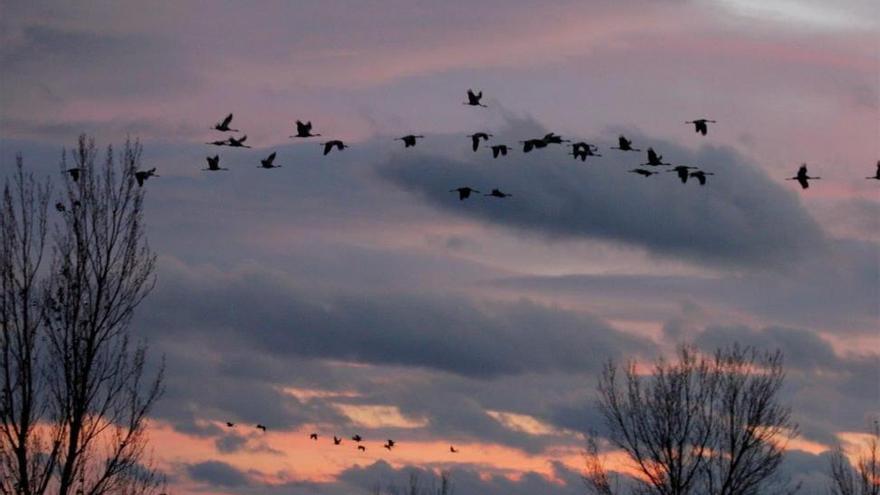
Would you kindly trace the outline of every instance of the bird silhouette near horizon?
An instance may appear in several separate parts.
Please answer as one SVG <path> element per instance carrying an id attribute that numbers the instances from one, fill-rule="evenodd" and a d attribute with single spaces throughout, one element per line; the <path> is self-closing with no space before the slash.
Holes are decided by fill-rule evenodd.
<path id="1" fill-rule="evenodd" d="M 334 434 L 333 441 L 334 445 L 339 445 L 342 443 L 342 439 L 337 437 Z"/>
<path id="2" fill-rule="evenodd" d="M 382 446 L 391 452 L 392 449 L 395 445 L 396 444 L 394 440 L 390 439 L 388 439 L 386 443 Z"/>
<path id="3" fill-rule="evenodd" d="M 663 160 L 663 156 L 658 154 L 652 147 L 647 148 L 647 153 L 648 161 L 640 165 L 657 166 L 670 165 L 669 163 L 665 163 L 661 160 Z"/>
<path id="4" fill-rule="evenodd" d="M 266 426 L 261 424 L 257 424 L 255 427 L 260 430 L 264 433 L 267 431 L 267 427 Z"/>
<path id="5" fill-rule="evenodd" d="M 206 157 L 207 162 L 209 167 L 201 170 L 207 171 L 227 171 L 227 168 L 223 168 L 219 166 L 219 162 L 220 158 L 218 154 L 213 157 Z"/>
<path id="6" fill-rule="evenodd" d="M 235 425 L 236 424 L 228 421 L 227 420 L 226 425 L 229 429 L 230 428 L 234 427 Z"/>
<path id="7" fill-rule="evenodd" d="M 683 184 L 687 182 L 691 169 L 697 168 L 695 167 L 680 165 L 676 166 L 666 172 L 676 173 L 678 177 Z"/>
<path id="8" fill-rule="evenodd" d="M 545 143 L 550 144 L 560 144 L 570 142 L 570 140 L 563 139 L 560 135 L 550 132 L 542 138 Z"/>
<path id="9" fill-rule="evenodd" d="M 358 445 L 357 448 L 359 451 L 366 452 L 366 447 L 362 445 Z"/>
<path id="10" fill-rule="evenodd" d="M 334 148 L 340 151 L 344 150 L 344 149 L 350 147 L 341 140 L 332 140 L 321 144 L 323 145 L 323 155 L 328 155 Z"/>
<path id="11" fill-rule="evenodd" d="M 280 165 L 274 165 L 274 161 L 276 157 L 276 152 L 272 152 L 267 158 L 261 160 L 261 165 L 257 166 L 260 168 L 269 169 L 276 168 L 280 168 Z"/>
<path id="12" fill-rule="evenodd" d="M 318 434 L 316 433 L 311 433 L 309 436 L 310 439 L 316 441 L 318 440 Z"/>
<path id="13" fill-rule="evenodd" d="M 247 140 L 248 135 L 244 135 L 240 138 L 229 137 L 227 142 L 227 146 L 232 147 L 251 148 L 251 146 L 246 145 L 242 144 Z"/>
<path id="14" fill-rule="evenodd" d="M 692 121 L 684 122 L 687 124 L 693 124 L 695 128 L 695 132 L 706 136 L 708 131 L 708 123 L 716 123 L 716 121 L 703 118 L 701 119 L 696 119 Z"/>
<path id="15" fill-rule="evenodd" d="M 702 170 L 697 170 L 690 173 L 690 177 L 696 178 L 701 186 L 705 186 L 707 181 L 706 176 L 715 175 L 715 174 L 710 172 L 706 172 Z"/>
<path id="16" fill-rule="evenodd" d="M 354 441 L 358 443 L 360 443 L 363 439 L 359 434 L 355 434 L 350 438 Z"/>
<path id="17" fill-rule="evenodd" d="M 611 147 L 611 149 L 615 149 L 623 151 L 633 151 L 638 152 L 642 150 L 632 147 L 632 141 L 628 140 L 624 135 L 620 135 L 618 139 L 618 147 Z"/>
<path id="18" fill-rule="evenodd" d="M 449 449 L 450 452 L 453 453 L 457 453 L 459 452 L 454 446 L 450 446 Z"/>
<path id="19" fill-rule="evenodd" d="M 321 136 L 321 134 L 311 134 L 312 125 L 312 121 L 308 121 L 304 123 L 300 120 L 296 120 L 295 124 L 297 129 L 297 134 L 288 137 L 293 138 L 305 138 Z"/>
<path id="20" fill-rule="evenodd" d="M 479 193 L 481 192 L 470 187 L 465 186 L 453 189 L 448 192 L 457 192 L 459 195 L 459 200 L 464 200 L 470 197 L 471 193 Z"/>
<path id="21" fill-rule="evenodd" d="M 414 135 L 410 134 L 412 135 L 407 135 L 399 138 L 395 138 L 395 140 L 399 140 L 403 141 L 405 149 L 406 148 L 412 147 L 416 145 L 416 140 L 425 137 L 422 135 Z"/>
<path id="22" fill-rule="evenodd" d="M 476 152 L 478 150 L 481 140 L 486 141 L 494 135 L 484 132 L 477 132 L 467 136 L 471 139 L 472 147 L 472 151 Z"/>
<path id="23" fill-rule="evenodd" d="M 644 176 L 645 177 L 649 177 L 652 175 L 658 174 L 660 172 L 657 172 L 640 168 L 636 168 L 628 171 L 629 173 L 633 173 Z"/>
<path id="24" fill-rule="evenodd" d="M 809 180 L 820 180 L 822 177 L 813 177 L 809 176 L 806 163 L 803 163 L 800 167 L 796 176 L 785 179 L 788 180 L 796 180 L 804 190 L 809 188 Z"/>
<path id="25" fill-rule="evenodd" d="M 512 194 L 505 193 L 496 188 L 489 193 L 488 194 L 484 194 L 484 196 L 488 196 L 500 198 L 505 198 L 513 196 Z"/>
<path id="26" fill-rule="evenodd" d="M 229 113 L 221 122 L 216 123 L 213 129 L 223 132 L 241 132 L 237 129 L 233 129 L 229 127 L 229 125 L 233 118 L 233 113 Z"/>
<path id="27" fill-rule="evenodd" d="M 147 170 L 135 172 L 135 178 L 140 188 L 143 186 L 145 181 L 152 177 L 160 177 L 156 173 L 156 167 Z"/>
<path id="28" fill-rule="evenodd" d="M 880 160 L 877 161 L 875 175 L 873 176 L 867 177 L 864 179 L 869 179 L 880 180 Z"/>
<path id="29" fill-rule="evenodd" d="M 467 95 L 468 101 L 463 103 L 469 106 L 473 106 L 488 107 L 480 102 L 483 96 L 482 90 L 476 93 L 471 89 L 467 89 Z"/>
<path id="30" fill-rule="evenodd" d="M 535 149 L 542 149 L 547 147 L 548 143 L 542 138 L 537 138 L 535 139 L 529 139 L 524 141 L 520 141 L 521 144 L 523 144 L 523 152 L 528 153 Z"/>
<path id="31" fill-rule="evenodd" d="M 506 145 L 494 145 L 490 147 L 492 151 L 493 158 L 497 159 L 500 156 L 506 156 L 510 148 Z"/>
<path id="32" fill-rule="evenodd" d="M 229 140 L 227 139 L 223 139 L 225 140 L 218 140 L 204 143 L 216 146 L 228 146 L 229 144 Z"/>

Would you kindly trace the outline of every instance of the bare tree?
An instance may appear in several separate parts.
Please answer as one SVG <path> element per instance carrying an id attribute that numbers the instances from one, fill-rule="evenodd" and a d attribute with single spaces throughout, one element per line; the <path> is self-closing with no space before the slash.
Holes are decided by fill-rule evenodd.
<path id="1" fill-rule="evenodd" d="M 428 484 L 424 483 L 419 472 L 414 470 L 409 473 L 408 482 L 402 485 L 393 484 L 393 483 L 387 485 L 385 491 L 389 495 L 453 495 L 454 491 L 450 476 L 447 471 L 440 472 L 439 476 L 430 475 L 431 480 Z M 375 484 L 370 493 L 377 495 L 381 495 L 381 484 Z"/>
<path id="2" fill-rule="evenodd" d="M 76 169 L 77 174 L 65 173 L 64 199 L 55 206 L 59 213 L 52 242 L 52 262 L 28 299 L 4 289 L 4 308 L 9 298 L 36 308 L 40 318 L 33 325 L 33 351 L 24 357 L 13 348 L 18 344 L 4 337 L 2 352 L 20 363 L 4 366 L 5 379 L 28 384 L 5 388 L 1 429 L 3 493 L 43 494 L 49 491 L 61 494 L 143 494 L 155 492 L 164 482 L 152 466 L 146 448 L 146 416 L 162 392 L 162 370 L 152 378 L 145 377 L 146 345 L 130 341 L 129 326 L 134 310 L 153 287 L 155 258 L 147 246 L 143 229 L 143 192 L 134 179 L 141 156 L 140 144 L 127 142 L 118 159 L 112 148 L 108 148 L 103 164 L 98 164 L 94 142 L 81 135 L 70 164 L 64 156 L 62 170 Z M 27 223 L 41 226 L 40 243 L 30 239 L 34 260 L 41 261 L 45 244 L 47 191 L 34 200 L 19 192 L 21 208 L 32 212 Z M 3 243 L 12 245 L 12 253 L 24 250 L 24 236 L 10 237 L 5 231 L 25 230 L 23 215 L 6 220 Z M 25 420 L 19 405 L 16 414 L 7 413 L 7 404 L 24 404 L 31 400 L 29 426 L 26 436 L 13 442 L 9 438 L 20 438 Z M 30 369 L 27 379 L 13 376 L 7 369 L 22 375 L 21 369 Z M 11 265 L 4 247 L 2 264 Z M 4 336 L 17 327 L 8 329 L 4 312 Z M 34 281 L 40 269 L 32 268 Z M 47 190 L 32 184 L 31 189 Z M 12 264 L 12 271 L 22 263 Z"/>
<path id="3" fill-rule="evenodd" d="M 841 445 L 832 452 L 830 463 L 832 483 L 829 492 L 833 495 L 880 495 L 880 424 L 875 420 L 867 444 L 867 450 L 857 458 L 855 467 L 851 465 Z"/>
<path id="4" fill-rule="evenodd" d="M 797 428 L 790 418 L 790 409 L 780 404 L 778 394 L 785 378 L 781 353 L 760 353 L 753 349 L 736 346 L 717 351 L 713 357 L 702 356 L 693 347 L 682 346 L 674 363 L 661 358 L 655 363 L 651 377 L 642 376 L 631 362 L 619 377 L 618 366 L 611 362 L 607 363 L 599 382 L 599 408 L 605 420 L 611 445 L 625 452 L 641 476 L 633 480 L 635 493 L 665 495 L 753 495 L 788 491 L 786 483 L 776 483 L 776 475 L 783 456 L 786 441 L 797 434 Z M 591 438 L 587 451 L 587 467 L 584 478 L 589 489 L 600 495 L 612 495 L 619 492 L 602 462 L 595 438 Z"/>

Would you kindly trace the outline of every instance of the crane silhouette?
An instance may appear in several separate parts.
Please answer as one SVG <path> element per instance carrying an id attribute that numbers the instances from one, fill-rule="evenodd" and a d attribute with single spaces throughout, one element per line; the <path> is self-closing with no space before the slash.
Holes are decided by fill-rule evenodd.
<path id="1" fill-rule="evenodd" d="M 465 186 L 453 189 L 448 192 L 458 192 L 460 200 L 464 200 L 470 197 L 471 193 L 479 193 L 481 192 L 470 187 Z"/>
<path id="2" fill-rule="evenodd" d="M 466 105 L 473 106 L 487 107 L 486 105 L 479 103 L 483 95 L 482 91 L 475 93 L 472 89 L 468 89 L 467 94 L 468 101 L 463 103 Z"/>
<path id="3" fill-rule="evenodd" d="M 260 430 L 264 433 L 267 431 L 267 427 L 266 426 L 261 424 L 257 424 L 256 427 L 256 428 Z"/>
<path id="4" fill-rule="evenodd" d="M 424 135 L 407 135 L 402 137 L 394 139 L 403 141 L 405 148 L 411 147 L 416 145 L 416 140 L 420 138 L 424 138 Z"/>
<path id="5" fill-rule="evenodd" d="M 153 168 L 148 170 L 135 172 L 135 178 L 139 186 L 142 187 L 145 181 L 151 177 L 160 177 L 155 173 L 157 168 Z"/>
<path id="6" fill-rule="evenodd" d="M 250 148 L 250 146 L 242 144 L 247 140 L 247 135 L 245 135 L 237 139 L 233 137 L 229 137 L 228 140 L 227 145 L 231 147 L 235 147 Z"/>
<path id="7" fill-rule="evenodd" d="M 218 146 L 225 146 L 229 145 L 229 140 L 228 139 L 224 140 L 218 140 L 204 143 L 207 144 Z"/>
<path id="8" fill-rule="evenodd" d="M 542 138 L 545 143 L 550 144 L 560 144 L 566 142 L 570 142 L 570 140 L 565 140 L 560 136 L 552 132 L 550 132 Z"/>
<path id="9" fill-rule="evenodd" d="M 535 149 L 539 149 L 546 148 L 549 144 L 543 139 L 529 139 L 524 141 L 520 141 L 521 144 L 523 144 L 523 152 L 527 153 Z"/>
<path id="10" fill-rule="evenodd" d="M 505 193 L 496 188 L 495 188 L 488 194 L 484 194 L 484 196 L 488 196 L 500 198 L 505 198 L 510 197 L 513 195 L 511 194 Z"/>
<path id="11" fill-rule="evenodd" d="M 363 439 L 359 434 L 355 434 L 355 435 L 351 437 L 352 440 L 358 443 L 360 443 Z"/>
<path id="12" fill-rule="evenodd" d="M 611 147 L 611 149 L 615 149 L 623 151 L 635 151 L 637 152 L 642 150 L 635 148 L 632 147 L 632 141 L 628 140 L 624 135 L 620 135 L 618 139 L 618 147 Z"/>
<path id="13" fill-rule="evenodd" d="M 225 171 L 229 169 L 223 168 L 219 166 L 219 162 L 220 158 L 218 154 L 213 157 L 206 157 L 208 164 L 208 168 L 201 169 L 207 171 Z"/>
<path id="14" fill-rule="evenodd" d="M 332 140 L 325 143 L 322 143 L 323 147 L 323 156 L 329 154 L 331 150 L 335 148 L 341 151 L 350 146 L 345 145 L 343 141 L 339 140 Z"/>
<path id="15" fill-rule="evenodd" d="M 318 439 L 318 434 L 316 433 L 311 433 L 309 437 L 312 441 L 313 440 L 317 441 Z"/>
<path id="16" fill-rule="evenodd" d="M 878 160 L 876 167 L 875 175 L 874 176 L 866 177 L 866 179 L 869 179 L 880 180 L 880 160 Z"/>
<path id="17" fill-rule="evenodd" d="M 267 158 L 261 160 L 261 164 L 259 168 L 269 169 L 276 168 L 280 168 L 280 165 L 274 165 L 274 161 L 276 157 L 276 152 L 272 152 Z"/>
<path id="18" fill-rule="evenodd" d="M 450 446 L 449 449 L 450 452 L 453 453 L 457 453 L 459 452 L 454 446 Z"/>
<path id="19" fill-rule="evenodd" d="M 342 443 L 342 439 L 337 437 L 334 434 L 333 441 L 334 445 L 339 445 Z"/>
<path id="20" fill-rule="evenodd" d="M 676 173 L 678 177 L 682 183 L 686 183 L 689 176 L 689 170 L 697 168 L 683 165 L 679 165 L 666 172 Z"/>
<path id="21" fill-rule="evenodd" d="M 663 160 L 663 156 L 658 154 L 651 146 L 647 150 L 648 162 L 641 165 L 657 166 L 666 165 L 670 165 L 669 163 L 665 163 L 661 160 Z"/>
<path id="22" fill-rule="evenodd" d="M 494 135 L 483 132 L 478 132 L 467 136 L 471 138 L 472 145 L 472 149 L 475 153 L 478 149 L 481 140 L 486 141 Z"/>
<path id="23" fill-rule="evenodd" d="M 637 174 L 641 175 L 645 177 L 649 177 L 652 175 L 658 174 L 658 172 L 640 168 L 636 168 L 628 171 L 628 172 Z"/>
<path id="24" fill-rule="evenodd" d="M 693 124 L 695 128 L 695 132 L 703 135 L 703 136 L 707 135 L 708 129 L 707 123 L 717 123 L 713 120 L 703 119 L 697 119 L 695 120 L 686 122 L 686 124 Z"/>
<path id="25" fill-rule="evenodd" d="M 364 452 L 366 451 L 366 447 L 362 445 L 358 445 L 357 448 L 360 451 Z"/>
<path id="26" fill-rule="evenodd" d="M 508 145 L 493 145 L 491 147 L 493 158 L 497 158 L 500 156 L 506 156 L 509 150 Z"/>
<path id="27" fill-rule="evenodd" d="M 395 445 L 395 441 L 391 440 L 393 439 L 388 439 L 386 443 L 382 446 L 385 448 L 390 451 Z"/>
<path id="28" fill-rule="evenodd" d="M 309 121 L 304 123 L 298 119 L 295 124 L 297 129 L 297 134 L 289 137 L 294 138 L 305 138 L 321 136 L 321 134 L 311 134 L 312 125 L 311 121 Z"/>
<path id="29" fill-rule="evenodd" d="M 696 178 L 701 186 L 704 186 L 706 183 L 706 176 L 713 175 L 714 173 L 702 171 L 703 170 L 697 170 L 690 173 L 690 177 Z"/>
<path id="30" fill-rule="evenodd" d="M 227 427 L 230 428 L 234 427 L 235 425 L 234 423 L 230 422 L 227 421 L 226 424 Z"/>
<path id="31" fill-rule="evenodd" d="M 809 189 L 809 180 L 820 180 L 822 177 L 812 177 L 808 175 L 807 165 L 804 162 L 800 167 L 796 176 L 785 179 L 788 180 L 796 180 L 801 185 L 802 189 Z"/>
<path id="32" fill-rule="evenodd" d="M 233 129 L 229 127 L 229 125 L 233 118 L 233 113 L 229 113 L 221 122 L 219 122 L 215 125 L 213 129 L 224 132 L 241 132 L 237 129 Z"/>

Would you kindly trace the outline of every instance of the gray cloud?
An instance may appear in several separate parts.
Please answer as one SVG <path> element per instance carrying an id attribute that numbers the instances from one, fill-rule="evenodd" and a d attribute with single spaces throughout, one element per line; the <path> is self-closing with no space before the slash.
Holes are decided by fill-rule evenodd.
<path id="1" fill-rule="evenodd" d="M 239 487 L 249 484 L 249 479 L 247 475 L 233 466 L 221 461 L 206 461 L 187 466 L 186 470 L 191 479 L 196 481 L 206 483 L 213 486 L 232 488 Z"/>
<path id="2" fill-rule="evenodd" d="M 680 257 L 707 264 L 738 267 L 782 267 L 821 250 L 826 243 L 823 232 L 793 195 L 731 149 L 705 146 L 693 152 L 670 142 L 649 139 L 634 132 L 626 132 L 642 150 L 651 145 L 675 164 L 697 165 L 716 174 L 704 188 L 692 183 L 681 185 L 672 173 L 646 179 L 625 172 L 645 160 L 643 154 L 619 152 L 603 147 L 603 156 L 585 164 L 567 157 L 559 146 L 524 154 L 515 152 L 506 159 L 492 160 L 486 152 L 454 158 L 442 155 L 418 154 L 396 157 L 380 167 L 382 176 L 447 211 L 551 238 L 602 239 L 640 247 L 655 255 Z M 480 197 L 461 202 L 447 191 L 466 184 L 487 191 L 495 186 L 515 196 L 501 202 Z M 494 142 L 513 144 L 518 140 L 542 135 L 533 122 L 513 122 Z M 445 138 L 451 148 L 452 138 Z"/>

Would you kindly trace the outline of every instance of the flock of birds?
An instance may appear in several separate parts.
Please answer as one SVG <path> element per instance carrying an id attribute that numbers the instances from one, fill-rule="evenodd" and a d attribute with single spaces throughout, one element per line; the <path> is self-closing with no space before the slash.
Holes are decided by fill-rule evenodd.
<path id="1" fill-rule="evenodd" d="M 657 167 L 669 167 L 665 172 L 674 173 L 684 185 L 691 178 L 696 179 L 701 186 L 705 185 L 708 177 L 716 174 L 692 166 L 671 164 L 663 161 L 663 156 L 650 147 L 646 149 L 647 161 L 627 171 L 647 178 L 662 173 Z M 590 157 L 602 157 L 596 145 L 583 141 L 574 142 L 552 132 L 543 136 L 520 141 L 524 154 L 553 145 L 566 144 L 571 147 L 569 155 L 584 162 Z M 240 137 L 231 136 L 225 139 L 212 141 L 205 144 L 238 148 L 251 148 L 245 143 L 249 137 L 245 134 Z M 306 138 L 321 137 L 319 133 L 312 133 L 312 122 L 296 120 L 296 133 L 289 138 Z M 822 178 L 809 175 L 806 163 L 800 166 L 796 175 L 785 180 L 796 180 L 804 190 L 809 188 L 809 181 Z M 486 132 L 477 132 L 467 136 L 471 142 L 471 148 L 475 153 L 480 149 L 481 143 L 487 142 L 494 136 Z M 321 143 L 324 157 L 334 150 L 342 151 L 350 147 L 338 138 Z M 716 120 L 701 118 L 684 123 L 693 125 L 695 132 L 704 136 L 708 135 L 708 125 Z M 214 125 L 212 129 L 221 132 L 242 132 L 230 126 L 234 117 L 231 112 L 222 120 Z M 468 88 L 466 106 L 488 107 L 482 103 L 483 93 Z M 641 152 L 641 149 L 633 147 L 633 142 L 620 134 L 617 146 L 610 149 L 626 152 Z M 494 159 L 507 156 L 513 148 L 506 144 L 491 144 L 489 148 Z M 220 166 L 220 155 L 206 156 L 207 166 L 204 171 L 225 171 L 229 169 Z M 459 201 L 467 199 L 473 194 L 482 192 L 470 186 L 462 186 L 449 190 L 458 194 Z M 278 153 L 273 152 L 260 161 L 258 168 L 268 169 L 281 168 L 275 162 Z M 139 186 L 152 177 L 158 177 L 155 168 L 135 172 L 135 177 Z M 403 142 L 405 148 L 413 148 L 424 135 L 409 134 L 395 139 Z M 482 196 L 504 199 L 513 195 L 495 188 Z M 81 171 L 77 168 L 66 170 L 76 182 Z M 880 180 L 880 160 L 874 175 L 865 179 Z"/>
<path id="2" fill-rule="evenodd" d="M 363 443 L 364 439 L 361 435 L 356 434 L 349 438 L 356 443 L 356 449 L 361 452 L 366 452 L 367 448 Z M 390 451 L 398 444 L 395 440 L 388 438 L 381 447 L 389 451 Z M 343 438 L 333 435 L 332 440 L 334 446 L 340 446 L 343 442 Z M 309 439 L 315 441 L 319 441 L 319 435 L 316 431 L 309 434 Z M 267 433 L 267 427 L 262 424 L 258 424 L 254 427 L 264 433 Z M 452 445 L 449 445 L 449 452 L 453 454 L 459 453 L 459 450 Z M 237 424 L 227 421 L 226 424 L 227 428 L 235 428 Z"/>
<path id="3" fill-rule="evenodd" d="M 662 172 L 658 167 L 667 167 L 666 172 L 675 173 L 682 183 L 687 183 L 690 178 L 696 179 L 701 186 L 706 184 L 708 176 L 715 174 L 696 167 L 666 163 L 662 155 L 650 147 L 645 150 L 647 161 L 628 171 L 647 178 Z M 590 157 L 601 157 L 598 146 L 584 141 L 574 142 L 552 132 L 540 137 L 520 141 L 523 154 L 546 148 L 551 145 L 567 145 L 571 147 L 569 155 L 584 162 Z M 312 122 L 296 120 L 296 134 L 289 137 L 299 139 L 306 139 L 322 136 L 313 132 Z M 245 143 L 249 137 L 245 134 L 238 138 L 231 136 L 225 139 L 212 141 L 205 144 L 238 148 L 251 148 Z M 810 180 L 818 180 L 822 178 L 809 175 L 807 165 L 803 163 L 795 176 L 785 179 L 797 181 L 803 189 L 808 189 Z M 483 143 L 488 143 L 493 135 L 486 132 L 477 132 L 467 136 L 471 142 L 471 149 L 476 153 Z M 349 148 L 342 140 L 334 139 L 321 143 L 324 155 Z M 622 152 L 641 152 L 640 148 L 635 148 L 632 141 L 621 135 L 618 139 L 618 146 L 609 148 Z M 506 144 L 491 144 L 489 148 L 494 159 L 505 157 L 514 149 Z M 465 200 L 482 192 L 470 186 L 462 186 L 449 190 L 458 194 L 459 200 Z M 213 126 L 213 130 L 221 132 L 242 132 L 230 127 L 233 117 L 232 112 Z M 694 126 L 695 132 L 704 136 L 708 135 L 708 124 L 717 122 L 702 118 L 686 122 Z M 481 102 L 483 93 L 468 89 L 465 106 L 488 107 Z M 135 179 L 140 187 L 149 179 L 158 176 L 155 168 L 135 171 Z M 207 156 L 207 168 L 202 170 L 213 172 L 229 170 L 220 166 L 220 155 Z M 423 135 L 410 134 L 394 139 L 402 142 L 405 148 L 415 147 Z M 280 168 L 282 165 L 275 164 L 276 152 L 260 160 L 259 168 L 267 169 Z M 513 195 L 494 188 L 483 196 L 504 199 Z M 356 445 L 358 451 L 367 452 L 362 437 L 356 434 L 350 438 Z M 65 170 L 75 182 L 79 180 L 81 170 L 77 167 Z M 390 438 L 381 446 L 390 452 L 397 443 Z M 880 180 L 880 160 L 874 175 L 865 179 Z M 333 435 L 333 445 L 338 446 L 343 443 L 343 438 Z M 266 432 L 268 427 L 257 423 L 256 429 Z M 311 433 L 309 439 L 318 441 L 319 433 Z M 55 207 L 60 211 L 65 211 L 65 206 L 59 202 Z M 449 446 L 449 452 L 454 454 L 459 452 L 454 446 Z M 228 428 L 236 427 L 233 422 L 225 422 Z"/>

